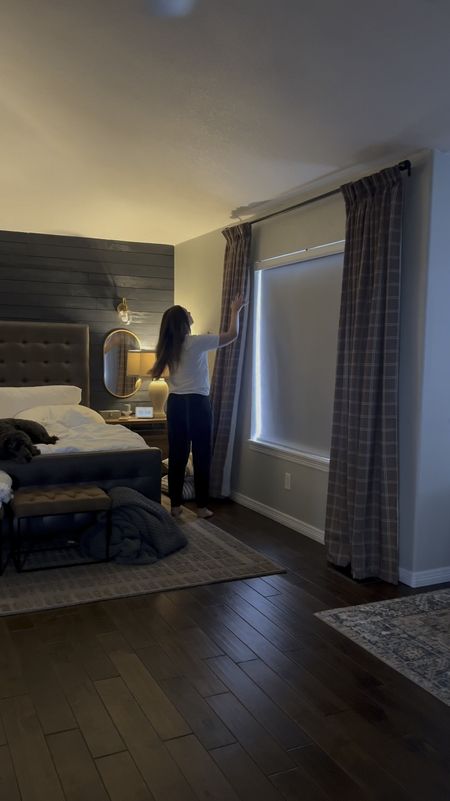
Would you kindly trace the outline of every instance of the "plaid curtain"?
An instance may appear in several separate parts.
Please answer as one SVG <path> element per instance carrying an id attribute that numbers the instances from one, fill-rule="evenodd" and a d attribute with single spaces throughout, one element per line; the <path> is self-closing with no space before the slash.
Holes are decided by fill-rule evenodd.
<path id="1" fill-rule="evenodd" d="M 347 214 L 343 280 L 338 341 L 337 365 L 325 533 L 327 560 L 339 566 L 350 566 L 354 579 L 376 577 L 392 583 L 398 583 L 398 391 L 402 184 L 400 171 L 395 166 L 342 188 Z"/>
<path id="2" fill-rule="evenodd" d="M 211 387 L 211 398 L 213 413 L 213 428 L 212 459 L 210 481 L 210 492 L 213 497 L 227 497 L 230 493 L 231 470 L 237 415 L 248 319 L 248 306 L 240 312 L 240 335 L 234 343 L 217 351 Z M 230 305 L 233 298 L 242 292 L 247 298 L 250 285 L 251 275 L 249 258 L 251 242 L 251 223 L 244 223 L 222 231 L 226 241 L 223 281 L 220 331 L 226 331 L 229 325 Z"/>

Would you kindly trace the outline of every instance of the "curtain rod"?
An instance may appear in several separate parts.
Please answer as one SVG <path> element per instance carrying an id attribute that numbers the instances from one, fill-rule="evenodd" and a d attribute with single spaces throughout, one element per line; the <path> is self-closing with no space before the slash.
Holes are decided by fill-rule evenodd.
<path id="1" fill-rule="evenodd" d="M 279 210 L 249 221 L 251 225 L 264 221 L 268 219 L 290 211 L 310 204 L 335 195 L 341 193 L 341 188 L 338 188 L 298 203 L 289 207 Z M 396 165 L 400 171 L 407 171 L 408 177 L 411 175 L 411 163 L 408 159 L 400 162 Z"/>

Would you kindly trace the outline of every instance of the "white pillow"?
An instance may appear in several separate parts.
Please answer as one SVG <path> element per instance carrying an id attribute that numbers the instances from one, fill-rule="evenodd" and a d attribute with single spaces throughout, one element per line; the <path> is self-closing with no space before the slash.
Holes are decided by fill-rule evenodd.
<path id="1" fill-rule="evenodd" d="M 68 404 L 74 405 L 81 403 L 81 396 L 82 392 L 80 388 L 72 385 L 44 385 L 42 386 L 18 387 L 0 387 L 0 418 L 9 418 L 14 417 L 22 411 L 39 405 Z"/>
<path id="2" fill-rule="evenodd" d="M 45 426 L 58 423 L 68 427 L 74 428 L 88 422 L 92 422 L 106 424 L 104 418 L 98 413 L 92 409 L 81 405 L 59 404 L 61 405 L 37 406 L 26 409 L 15 415 L 16 419 L 23 419 L 32 420 L 40 423 Z"/>

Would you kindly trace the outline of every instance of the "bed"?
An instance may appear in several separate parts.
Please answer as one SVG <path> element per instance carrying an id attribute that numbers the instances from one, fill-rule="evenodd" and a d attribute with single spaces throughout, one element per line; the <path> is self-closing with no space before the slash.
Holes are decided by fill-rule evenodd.
<path id="1" fill-rule="evenodd" d="M 160 502 L 161 454 L 158 449 L 147 447 L 138 435 L 128 430 L 136 439 L 129 438 L 130 446 L 118 443 L 116 428 L 98 420 L 99 432 L 98 441 L 103 450 L 97 450 L 93 439 L 88 452 L 73 452 L 66 439 L 57 446 L 46 446 L 42 448 L 42 453 L 27 464 L 0 460 L 0 468 L 12 477 L 14 489 L 25 486 L 42 486 L 56 484 L 94 484 L 106 490 L 116 486 L 125 486 L 137 490 L 152 500 Z M 51 395 L 51 387 L 79 387 L 81 391 L 81 407 L 89 407 L 89 326 L 79 324 L 0 321 L 0 388 L 21 388 L 48 387 Z M 3 413 L 0 408 L 0 417 L 17 416 Z M 111 446 L 104 450 L 107 439 Z"/>

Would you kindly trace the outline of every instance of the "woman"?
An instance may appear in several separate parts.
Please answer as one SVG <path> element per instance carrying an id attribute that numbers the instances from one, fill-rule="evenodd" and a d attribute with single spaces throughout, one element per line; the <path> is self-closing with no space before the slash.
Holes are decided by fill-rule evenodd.
<path id="1" fill-rule="evenodd" d="M 243 295 L 239 295 L 232 301 L 229 330 L 218 335 L 191 335 L 193 320 L 189 311 L 177 305 L 167 309 L 162 318 L 158 343 L 156 349 L 156 361 L 152 373 L 152 378 L 159 379 L 165 368 L 169 368 L 167 414 L 169 449 L 169 470 L 168 477 L 172 516 L 180 516 L 185 471 L 192 443 L 195 491 L 198 517 L 208 518 L 213 514 L 207 507 L 209 492 L 209 479 L 211 456 L 212 415 L 209 394 L 209 376 L 207 352 L 228 345 L 237 339 L 239 331 L 239 313 L 244 305 Z"/>

